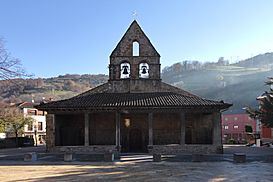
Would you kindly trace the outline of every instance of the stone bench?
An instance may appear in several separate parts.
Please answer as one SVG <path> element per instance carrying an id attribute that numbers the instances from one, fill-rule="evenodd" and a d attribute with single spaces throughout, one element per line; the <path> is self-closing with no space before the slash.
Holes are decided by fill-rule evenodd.
<path id="1" fill-rule="evenodd" d="M 37 161 L 37 153 L 35 152 L 32 152 L 24 154 L 24 161 L 29 162 Z"/>
<path id="2" fill-rule="evenodd" d="M 154 153 L 153 156 L 153 162 L 161 162 L 162 159 L 162 155 L 157 153 Z"/>
<path id="3" fill-rule="evenodd" d="M 238 163 L 245 163 L 246 161 L 246 154 L 244 153 L 234 153 L 233 156 L 233 162 Z"/>
<path id="4" fill-rule="evenodd" d="M 104 161 L 107 162 L 113 162 L 114 160 L 114 153 L 111 153 L 107 152 L 109 153 L 104 153 Z"/>
<path id="5" fill-rule="evenodd" d="M 69 162 L 73 161 L 73 153 L 69 152 L 65 152 L 67 153 L 64 153 L 64 160 L 65 162 Z"/>
<path id="6" fill-rule="evenodd" d="M 66 152 L 65 154 L 64 152 L 64 161 L 66 162 L 70 162 L 74 160 L 85 161 L 96 161 L 113 162 L 114 160 L 114 153 L 109 152 L 105 153 L 75 153 L 75 154 L 70 152 Z"/>
<path id="7" fill-rule="evenodd" d="M 205 156 L 202 154 L 192 154 L 192 162 L 201 162 L 205 161 Z"/>

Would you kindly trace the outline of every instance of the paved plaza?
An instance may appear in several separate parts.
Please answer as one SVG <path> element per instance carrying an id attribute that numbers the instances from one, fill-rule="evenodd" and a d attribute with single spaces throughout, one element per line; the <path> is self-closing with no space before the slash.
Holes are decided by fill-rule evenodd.
<path id="1" fill-rule="evenodd" d="M 272 163 L 268 163 L 254 162 L 242 164 L 235 164 L 228 162 L 161 162 L 157 163 L 153 162 L 116 162 L 114 163 L 97 162 L 93 163 L 79 163 L 52 165 L 4 165 L 0 166 L 0 181 L 7 181 L 11 182 L 20 181 L 94 181 L 173 181 L 241 181 L 273 181 L 273 167 Z"/>
<path id="2" fill-rule="evenodd" d="M 27 152 L 36 152 L 42 154 L 45 152 L 45 148 L 42 146 L 37 148 L 1 149 L 0 152 L 0 181 L 8 181 L 12 182 L 19 181 L 158 181 L 242 181 L 273 181 L 273 163 L 257 161 L 238 164 L 231 162 L 224 161 L 216 162 L 170 162 L 167 160 L 160 162 L 152 162 L 152 155 L 132 155 L 134 154 L 124 155 L 121 159 L 114 162 L 83 162 L 75 161 L 69 162 L 46 160 L 40 160 L 33 162 L 23 162 L 23 154 Z M 273 149 L 269 148 L 253 148 L 241 146 L 225 146 L 225 155 L 229 155 L 235 152 L 244 152 L 248 155 L 262 155 L 273 155 Z"/>

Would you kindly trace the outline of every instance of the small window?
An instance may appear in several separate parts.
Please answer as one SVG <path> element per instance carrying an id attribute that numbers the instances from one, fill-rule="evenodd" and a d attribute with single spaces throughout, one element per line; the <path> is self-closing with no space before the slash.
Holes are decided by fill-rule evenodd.
<path id="1" fill-rule="evenodd" d="M 225 121 L 228 121 L 228 118 L 225 118 Z"/>
<path id="2" fill-rule="evenodd" d="M 239 119 L 236 117 L 234 117 L 234 121 L 237 121 Z"/>
<path id="3" fill-rule="evenodd" d="M 32 124 L 28 124 L 28 131 L 32 131 L 33 129 L 33 124 L 31 123 Z"/>
<path id="4" fill-rule="evenodd" d="M 37 111 L 33 109 L 29 109 L 28 111 L 27 109 L 27 114 L 30 115 L 37 115 Z"/>
<path id="5" fill-rule="evenodd" d="M 38 130 L 41 131 L 43 130 L 43 123 L 42 122 L 38 122 Z"/>
<path id="6" fill-rule="evenodd" d="M 142 78 L 149 78 L 149 65 L 146 63 L 140 63 L 139 66 L 139 77 Z"/>
<path id="7" fill-rule="evenodd" d="M 37 115 L 42 116 L 44 115 L 44 112 L 42 111 L 37 111 Z"/>
<path id="8" fill-rule="evenodd" d="M 126 78 L 130 78 L 130 64 L 128 63 L 122 63 L 120 67 L 120 78 L 122 79 Z"/>
<path id="9" fill-rule="evenodd" d="M 133 44 L 133 56 L 139 56 L 139 43 L 136 41 L 134 41 Z"/>
<path id="10" fill-rule="evenodd" d="M 238 125 L 234 125 L 233 127 L 234 129 L 238 129 L 239 128 Z"/>
<path id="11" fill-rule="evenodd" d="M 226 125 L 224 127 L 225 130 L 228 130 L 229 127 Z"/>

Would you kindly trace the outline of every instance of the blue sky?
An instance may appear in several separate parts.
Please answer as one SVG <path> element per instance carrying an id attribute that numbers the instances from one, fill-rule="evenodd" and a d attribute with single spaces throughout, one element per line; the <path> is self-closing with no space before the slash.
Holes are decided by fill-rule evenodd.
<path id="1" fill-rule="evenodd" d="M 106 0 L 0 0 L 0 36 L 5 40 L 5 46 L 13 56 L 21 59 L 24 66 L 29 73 L 33 73 L 37 77 L 48 77 L 66 74 L 95 74 L 99 73 L 108 74 L 109 56 L 133 20 L 133 11 L 137 12 L 136 19 L 157 50 L 161 55 L 162 68 L 177 62 L 185 60 L 216 61 L 222 56 L 232 61 L 243 59 L 262 53 L 273 52 L 273 0 L 258 1 L 250 0 L 228 0 L 224 1 L 214 0 L 184 0 L 118 0 L 112 1 Z"/>

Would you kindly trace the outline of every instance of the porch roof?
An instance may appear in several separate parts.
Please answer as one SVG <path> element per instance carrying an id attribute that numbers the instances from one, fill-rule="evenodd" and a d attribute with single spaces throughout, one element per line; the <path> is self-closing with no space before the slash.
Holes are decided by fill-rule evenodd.
<path id="1" fill-rule="evenodd" d="M 205 109 L 210 108 L 221 109 L 225 109 L 231 106 L 232 104 L 225 103 L 222 101 L 215 101 L 204 99 L 194 95 L 190 96 L 171 92 L 156 92 L 152 93 L 96 93 L 85 95 L 81 95 L 64 100 L 56 101 L 48 103 L 43 103 L 35 107 L 40 110 L 55 110 L 74 109 L 78 110 L 91 109 L 117 109 L 119 108 L 126 109 L 135 108 L 133 109 L 142 108 L 174 108 L 178 109 L 189 108 L 197 108 L 195 109 L 203 108 Z"/>

